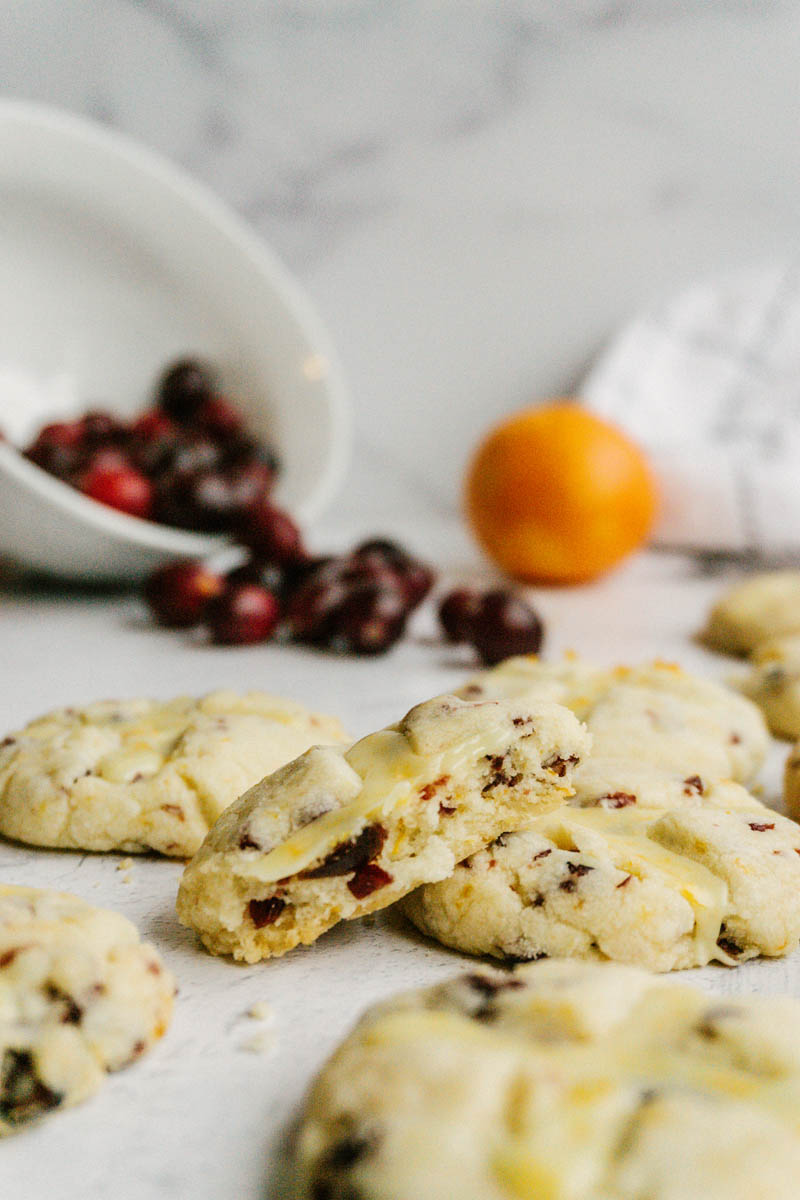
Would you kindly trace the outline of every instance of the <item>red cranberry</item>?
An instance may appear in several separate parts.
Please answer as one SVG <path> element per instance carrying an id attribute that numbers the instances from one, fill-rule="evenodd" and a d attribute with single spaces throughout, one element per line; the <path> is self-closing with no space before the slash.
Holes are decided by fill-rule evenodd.
<path id="1" fill-rule="evenodd" d="M 83 429 L 81 421 L 72 422 L 59 422 L 46 425 L 40 430 L 34 444 L 64 447 L 75 447 L 83 442 Z"/>
<path id="2" fill-rule="evenodd" d="M 447 637 L 452 643 L 470 642 L 475 621 L 481 609 L 482 595 L 472 590 L 463 588 L 454 590 L 447 594 L 440 603 L 438 613 L 440 622 Z"/>
<path id="3" fill-rule="evenodd" d="M 274 563 L 267 564 L 253 558 L 248 558 L 245 562 L 228 572 L 225 578 L 228 586 L 239 583 L 256 583 L 278 596 L 282 595 L 285 589 L 285 579 L 284 572 L 281 567 Z"/>
<path id="4" fill-rule="evenodd" d="M 543 626 L 535 610 L 524 600 L 505 590 L 495 590 L 484 595 L 478 613 L 473 621 L 470 639 L 484 663 L 493 664 L 513 655 L 537 653 L 541 646 L 543 635 Z"/>
<path id="5" fill-rule="evenodd" d="M 125 432 L 125 425 L 109 412 L 97 410 L 91 410 L 84 415 L 79 424 L 84 442 L 88 445 L 98 445 L 107 443 L 121 438 Z"/>
<path id="6" fill-rule="evenodd" d="M 214 394 L 214 381 L 208 369 L 196 359 L 186 359 L 175 363 L 164 375 L 159 386 L 159 405 L 169 416 L 180 423 L 193 420 L 204 403 Z"/>
<path id="7" fill-rule="evenodd" d="M 170 466 L 171 470 L 178 475 L 187 475 L 215 468 L 220 464 L 220 448 L 216 442 L 205 436 L 190 435 L 179 438 Z"/>
<path id="8" fill-rule="evenodd" d="M 162 567 L 152 573 L 145 584 L 144 595 L 152 613 L 161 624 L 172 627 L 187 627 L 197 624 L 203 617 L 210 602 L 225 589 L 225 581 L 202 562 L 192 560 Z"/>
<path id="9" fill-rule="evenodd" d="M 179 441 L 178 428 L 168 416 L 159 410 L 150 410 L 133 422 L 129 430 L 128 452 L 135 465 L 146 474 L 152 476 L 166 469 L 170 464 Z"/>
<path id="10" fill-rule="evenodd" d="M 396 575 L 399 587 L 405 596 L 411 609 L 418 606 L 429 592 L 434 582 L 434 573 L 428 566 L 410 554 L 398 543 L 389 539 L 378 538 L 366 541 L 357 546 L 353 556 L 367 567 L 392 571 Z"/>
<path id="11" fill-rule="evenodd" d="M 37 466 L 54 476 L 66 482 L 73 482 L 83 465 L 83 456 L 80 447 L 48 445 L 37 441 L 24 452 L 26 458 Z"/>
<path id="12" fill-rule="evenodd" d="M 418 560 L 412 559 L 399 574 L 399 585 L 410 607 L 415 608 L 423 601 L 430 591 L 433 585 L 435 576 L 432 570 L 425 564 Z"/>
<path id="13" fill-rule="evenodd" d="M 363 560 L 373 559 L 393 565 L 402 564 L 410 557 L 405 549 L 398 543 L 390 539 L 380 538 L 373 538 L 359 544 L 354 551 L 354 555 Z"/>
<path id="14" fill-rule="evenodd" d="M 204 531 L 213 532 L 225 531 L 231 527 L 233 517 L 238 512 L 237 499 L 228 478 L 219 471 L 199 472 L 186 482 L 186 496 L 194 515 L 193 526 Z"/>
<path id="15" fill-rule="evenodd" d="M 262 498 L 267 497 L 273 485 L 274 477 L 266 465 L 256 460 L 228 467 L 228 474 L 235 497 L 237 507 L 240 511 L 240 518 L 244 515 L 245 511 Z"/>
<path id="16" fill-rule="evenodd" d="M 174 437 L 178 431 L 175 422 L 159 409 L 151 409 L 144 412 L 131 423 L 129 431 L 132 436 L 144 442 L 151 442 Z"/>
<path id="17" fill-rule="evenodd" d="M 81 483 L 81 490 L 93 499 L 132 516 L 147 518 L 151 513 L 153 498 L 153 489 L 148 479 L 133 467 L 103 467 L 89 471 L 84 477 Z"/>
<path id="18" fill-rule="evenodd" d="M 195 419 L 196 424 L 215 439 L 226 440 L 231 439 L 242 432 L 243 426 L 243 419 L 239 411 L 226 399 L 219 395 L 211 395 L 202 405 L 197 412 Z"/>
<path id="19" fill-rule="evenodd" d="M 266 561 L 286 563 L 307 557 L 299 529 L 288 514 L 273 505 L 266 496 L 262 496 L 247 509 L 242 518 L 240 533 L 241 539 L 254 555 Z"/>
<path id="20" fill-rule="evenodd" d="M 213 640 L 218 643 L 231 644 L 250 644 L 264 641 L 273 633 L 278 623 L 280 610 L 276 596 L 256 583 L 238 583 L 228 588 L 211 603 L 207 612 L 207 618 Z"/>
<path id="21" fill-rule="evenodd" d="M 273 448 L 263 444 L 247 434 L 240 434 L 232 438 L 226 439 L 223 450 L 225 464 L 233 467 L 240 466 L 246 466 L 257 463 L 267 471 L 274 480 L 280 469 L 280 462 L 277 454 Z"/>
<path id="22" fill-rule="evenodd" d="M 84 469 L 87 475 L 99 471 L 119 470 L 124 468 L 129 469 L 132 465 L 130 460 L 125 451 L 114 445 L 107 444 L 99 446 L 95 449 L 90 451 L 86 460 Z"/>
<path id="23" fill-rule="evenodd" d="M 286 622 L 288 633 L 298 640 L 319 643 L 325 641 L 331 632 L 335 614 L 349 592 L 346 585 L 339 581 L 330 581 L 318 579 L 313 575 L 291 593 L 288 599 L 286 611 Z"/>
<path id="24" fill-rule="evenodd" d="M 330 648 L 340 653 L 363 655 L 373 655 L 386 652 L 403 634 L 408 610 L 403 597 L 395 590 L 389 590 L 377 585 L 368 583 L 353 587 L 333 613 L 331 620 Z"/>

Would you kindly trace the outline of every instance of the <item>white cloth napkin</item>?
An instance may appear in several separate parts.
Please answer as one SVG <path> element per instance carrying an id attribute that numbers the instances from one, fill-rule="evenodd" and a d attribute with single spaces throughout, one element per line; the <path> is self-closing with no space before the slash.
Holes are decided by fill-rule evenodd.
<path id="1" fill-rule="evenodd" d="M 740 273 L 709 283 L 700 283 L 630 322 L 596 363 L 579 391 L 593 410 L 625 429 L 648 451 L 662 490 L 662 514 L 653 540 L 657 545 L 758 554 L 789 554 L 800 549 L 800 261 L 782 266 Z"/>

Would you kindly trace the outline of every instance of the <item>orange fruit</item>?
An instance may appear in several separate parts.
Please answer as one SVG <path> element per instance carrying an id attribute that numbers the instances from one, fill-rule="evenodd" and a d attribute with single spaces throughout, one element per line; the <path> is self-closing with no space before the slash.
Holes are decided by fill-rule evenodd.
<path id="1" fill-rule="evenodd" d="M 484 550 L 505 572 L 521 580 L 556 583 L 578 583 L 597 577 L 643 543 L 653 525 L 657 507 L 657 490 L 644 453 L 623 432 L 575 403 L 563 401 L 518 412 L 491 430 L 481 443 L 466 473 L 466 505 L 469 521 Z"/>

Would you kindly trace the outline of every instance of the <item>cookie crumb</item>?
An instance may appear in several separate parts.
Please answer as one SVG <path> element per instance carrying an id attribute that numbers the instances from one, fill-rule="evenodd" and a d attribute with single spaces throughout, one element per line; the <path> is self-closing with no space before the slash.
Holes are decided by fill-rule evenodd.
<path id="1" fill-rule="evenodd" d="M 271 1032 L 265 1030 L 246 1040 L 240 1044 L 240 1049 L 247 1052 L 257 1054 L 266 1054 L 270 1052 L 275 1048 L 276 1042 L 276 1036 Z"/>
<path id="2" fill-rule="evenodd" d="M 118 862 L 115 869 L 118 871 L 129 871 L 134 865 L 133 859 L 130 857 L 126 857 Z"/>
<path id="3" fill-rule="evenodd" d="M 270 1024 L 274 1024 L 275 1020 L 275 1011 L 271 1005 L 265 1001 L 259 1001 L 252 1005 L 247 1014 L 250 1018 Z"/>

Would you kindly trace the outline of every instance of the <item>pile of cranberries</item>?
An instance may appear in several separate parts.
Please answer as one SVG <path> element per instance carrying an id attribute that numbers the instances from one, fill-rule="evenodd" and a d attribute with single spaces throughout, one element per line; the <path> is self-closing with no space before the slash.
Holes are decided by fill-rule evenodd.
<path id="1" fill-rule="evenodd" d="M 409 617 L 434 586 L 434 570 L 395 542 L 381 537 L 364 542 L 342 556 L 311 556 L 293 519 L 272 503 L 270 496 L 279 466 L 275 452 L 252 437 L 236 407 L 220 393 L 211 370 L 195 359 L 185 359 L 170 366 L 158 383 L 155 406 L 126 422 L 105 411 L 90 411 L 77 420 L 45 425 L 24 452 L 30 461 L 96 500 L 128 514 L 183 529 L 229 533 L 248 551 L 246 562 L 224 575 L 199 560 L 170 564 L 155 571 L 145 584 L 145 598 L 154 617 L 163 625 L 180 629 L 204 625 L 214 641 L 225 644 L 254 644 L 276 637 L 344 654 L 371 655 L 383 653 L 402 637 Z M 460 588 L 444 597 L 439 606 L 440 623 L 449 641 L 471 644 L 485 663 L 493 663 L 513 654 L 539 652 L 543 626 L 534 610 L 509 590 L 482 593 Z"/>
<path id="2" fill-rule="evenodd" d="M 238 410 L 219 392 L 210 369 L 189 358 L 170 367 L 159 381 L 155 406 L 127 422 L 105 411 L 90 411 L 77 420 L 46 425 L 23 452 L 30 461 L 94 499 L 130 515 L 167 525 L 207 532 L 233 531 L 244 512 L 256 499 L 269 495 L 278 469 L 277 455 L 250 435 Z"/>
<path id="3" fill-rule="evenodd" d="M 183 628 L 203 623 L 216 643 L 260 643 L 274 636 L 345 654 L 370 655 L 386 652 L 403 634 L 410 614 L 427 595 L 434 581 L 433 570 L 392 541 L 377 538 L 363 543 L 344 556 L 313 557 L 306 552 L 298 529 L 285 513 L 263 500 L 249 508 L 239 530 L 241 541 L 251 550 L 247 561 L 223 577 L 198 560 L 168 565 L 157 570 L 146 583 L 145 595 L 153 615 L 164 625 Z"/>

